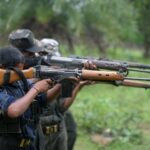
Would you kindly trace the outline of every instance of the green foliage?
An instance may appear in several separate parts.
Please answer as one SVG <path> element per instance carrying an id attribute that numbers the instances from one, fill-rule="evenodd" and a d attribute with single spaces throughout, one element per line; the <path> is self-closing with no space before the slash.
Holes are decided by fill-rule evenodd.
<path id="1" fill-rule="evenodd" d="M 46 1 L 37 1 L 36 14 L 37 21 L 41 23 L 45 23 L 45 24 L 49 22 L 49 20 L 53 17 L 52 6 L 51 7 L 52 3 L 48 0 L 44 0 Z"/>
<path id="2" fill-rule="evenodd" d="M 120 0 L 104 0 L 106 1 L 101 0 L 97 0 L 91 1 L 93 0 L 89 1 L 88 1 L 83 10 L 85 24 L 93 26 L 93 27 L 98 29 L 105 33 L 107 37 L 111 40 L 113 39 L 117 39 L 122 38 L 122 40 L 127 39 L 132 39 L 135 34 L 136 31 L 137 33 L 136 20 L 136 14 L 134 8 L 128 1 Z"/>
<path id="3" fill-rule="evenodd" d="M 17 25 L 18 21 L 20 21 L 21 20 L 24 13 L 26 12 L 28 5 L 25 4 L 23 0 L 1 0 L 0 3 L 0 7 L 1 11 L 0 16 L 0 30 L 4 32 L 5 31 L 12 29 L 13 27 Z"/>
<path id="4" fill-rule="evenodd" d="M 81 20 L 82 18 L 80 13 L 80 9 L 78 7 L 80 3 L 80 1 L 76 0 L 66 0 L 64 1 L 56 0 L 54 3 L 52 8 L 56 18 L 56 16 L 62 21 L 59 23 L 65 23 L 70 30 L 75 32 L 79 30 L 81 25 Z"/>
<path id="5" fill-rule="evenodd" d="M 110 128 L 113 133 L 116 136 L 121 137 L 118 139 L 125 140 L 131 140 L 134 136 L 138 134 L 139 132 L 137 129 L 137 125 L 141 120 L 141 109 L 142 103 L 139 108 L 139 102 L 137 106 L 134 99 L 133 101 L 132 98 L 127 95 L 131 93 L 130 92 L 129 89 L 118 87 L 102 85 L 96 85 L 91 87 L 87 87 L 82 91 L 82 95 L 79 94 L 76 105 L 74 107 L 75 110 L 83 110 L 81 111 L 75 111 L 75 114 L 78 119 L 78 123 L 80 127 L 86 129 L 90 132 L 97 132 L 102 133 L 105 129 Z M 136 89 L 131 89 L 132 93 L 135 92 L 136 94 Z M 99 89 L 100 92 L 93 93 Z M 122 95 L 126 95 L 125 99 L 120 97 L 125 97 Z M 110 94 L 112 90 L 113 90 L 112 96 L 111 94 Z M 140 99 L 138 98 L 135 100 L 137 101 Z M 88 93 L 87 95 L 87 91 L 91 91 Z M 124 90 L 124 93 L 120 92 Z M 92 96 L 95 95 L 94 97 Z"/>
<path id="6" fill-rule="evenodd" d="M 108 41 L 127 40 L 133 39 L 136 37 L 135 33 L 137 32 L 136 23 L 136 12 L 132 4 L 127 1 L 121 0 L 87 0 L 89 1 L 83 0 L 31 0 L 33 1 L 28 0 L 24 1 L 25 0 L 1 0 L 0 5 L 1 12 L 0 17 L 0 31 L 4 32 L 8 30 L 14 29 L 14 27 L 18 27 L 29 20 L 30 18 L 34 18 L 38 22 L 43 24 L 47 24 L 50 22 L 56 25 L 56 26 L 60 26 L 64 28 L 66 32 L 70 31 L 69 32 L 79 36 L 78 37 L 86 31 L 87 26 L 91 26 L 98 31 L 102 32 Z"/>

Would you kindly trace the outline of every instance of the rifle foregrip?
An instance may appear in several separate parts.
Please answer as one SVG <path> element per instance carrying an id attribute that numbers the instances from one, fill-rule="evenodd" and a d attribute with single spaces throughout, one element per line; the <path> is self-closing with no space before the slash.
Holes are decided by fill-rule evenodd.
<path id="1" fill-rule="evenodd" d="M 20 80 L 20 78 L 19 76 L 15 71 L 11 70 L 7 71 L 9 70 L 0 69 L 0 85 L 6 84 L 4 83 L 5 81 L 5 77 L 8 72 L 9 72 L 9 78 L 8 83 L 13 83 L 15 81 Z M 22 71 L 25 77 L 26 79 L 27 77 L 27 79 L 36 77 L 36 72 L 35 68 L 30 68 Z"/>
<path id="2" fill-rule="evenodd" d="M 101 81 L 113 81 L 120 80 L 124 80 L 124 76 L 121 74 L 117 72 L 113 71 L 100 71 L 86 70 L 82 70 L 82 74 L 81 75 L 82 79 L 86 80 Z"/>

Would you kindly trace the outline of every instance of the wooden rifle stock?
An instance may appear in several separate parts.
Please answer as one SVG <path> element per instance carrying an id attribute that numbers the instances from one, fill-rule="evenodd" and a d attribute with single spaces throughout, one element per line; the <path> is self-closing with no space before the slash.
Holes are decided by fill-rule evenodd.
<path id="1" fill-rule="evenodd" d="M 7 76 L 9 76 L 9 80 L 8 83 L 11 83 L 15 81 L 20 80 L 20 78 L 16 72 L 12 70 L 8 70 L 0 69 L 0 85 L 6 84 L 5 83 L 5 76 L 9 75 Z M 30 78 L 34 78 L 36 75 L 35 76 L 36 70 L 33 68 L 28 68 L 30 69 L 23 70 L 23 73 L 27 79 Z"/>

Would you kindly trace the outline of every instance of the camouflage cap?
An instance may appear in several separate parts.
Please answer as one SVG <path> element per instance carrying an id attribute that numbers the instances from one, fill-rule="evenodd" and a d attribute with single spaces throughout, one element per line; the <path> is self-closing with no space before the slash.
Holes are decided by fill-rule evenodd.
<path id="1" fill-rule="evenodd" d="M 21 51 L 33 52 L 34 53 L 41 51 L 42 47 L 41 43 L 37 40 L 35 38 L 32 32 L 33 31 L 31 31 L 28 29 L 19 29 L 15 31 L 14 31 L 11 33 L 10 34 L 8 39 L 11 44 L 15 47 L 16 47 Z"/>
<path id="2" fill-rule="evenodd" d="M 48 38 L 45 38 L 40 41 L 42 46 L 43 47 L 41 52 L 46 52 L 51 55 L 58 56 L 60 56 L 61 55 L 59 51 L 59 44 L 56 40 Z"/>

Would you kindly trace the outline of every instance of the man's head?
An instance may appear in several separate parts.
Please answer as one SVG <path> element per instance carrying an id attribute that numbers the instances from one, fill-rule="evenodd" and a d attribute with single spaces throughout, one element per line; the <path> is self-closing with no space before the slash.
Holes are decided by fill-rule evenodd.
<path id="1" fill-rule="evenodd" d="M 28 29 L 19 29 L 15 31 L 14 31 L 11 33 L 10 34 L 8 39 L 11 44 L 15 47 L 19 49 L 22 53 L 26 53 L 26 52 L 30 53 L 34 53 L 33 54 L 38 52 L 41 51 L 41 43 L 37 40 L 35 38 L 33 32 Z"/>
<path id="2" fill-rule="evenodd" d="M 61 56 L 60 52 L 59 51 L 59 44 L 56 40 L 47 38 L 45 38 L 40 41 L 42 46 L 42 51 L 39 52 L 40 55 L 47 55 L 48 54 L 54 56 Z"/>
<path id="3" fill-rule="evenodd" d="M 17 30 L 12 32 L 9 36 L 9 42 L 13 45 L 11 46 L 17 47 L 24 56 L 25 58 L 25 66 L 23 67 L 28 68 L 34 66 L 36 66 L 38 62 L 38 58 L 36 56 L 36 52 L 37 54 L 40 50 L 41 52 L 42 47 L 41 43 L 37 40 L 35 38 L 32 32 L 28 29 L 19 29 Z"/>
<path id="4" fill-rule="evenodd" d="M 0 48 L 0 64 L 2 68 L 14 67 L 18 67 L 22 66 L 23 68 L 24 61 L 24 57 L 22 53 L 16 48 L 12 47 L 3 47 L 5 48 Z"/>

